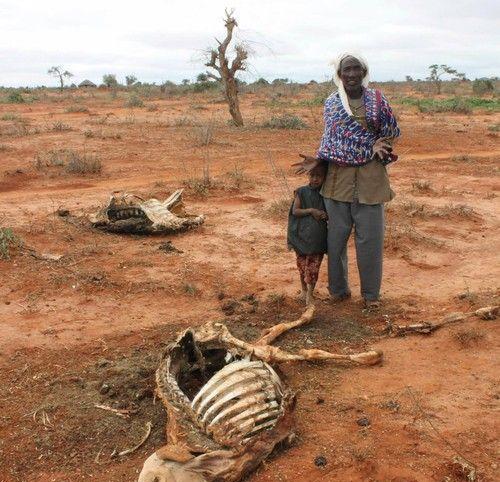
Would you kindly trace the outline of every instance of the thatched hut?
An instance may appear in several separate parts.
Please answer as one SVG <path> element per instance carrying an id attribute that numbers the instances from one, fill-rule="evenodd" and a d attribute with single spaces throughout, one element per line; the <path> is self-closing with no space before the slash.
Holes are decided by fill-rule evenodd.
<path id="1" fill-rule="evenodd" d="M 96 84 L 91 81 L 87 79 L 83 81 L 77 86 L 80 88 L 93 88 L 97 87 Z"/>

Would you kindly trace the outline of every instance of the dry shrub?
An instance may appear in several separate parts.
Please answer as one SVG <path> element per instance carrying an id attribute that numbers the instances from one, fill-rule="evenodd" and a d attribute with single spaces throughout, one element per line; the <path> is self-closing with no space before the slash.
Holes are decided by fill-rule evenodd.
<path id="1" fill-rule="evenodd" d="M 443 217 L 447 218 L 452 217 L 471 218 L 477 214 L 472 207 L 468 205 L 464 204 L 451 204 L 440 207 L 434 209 L 430 212 L 430 216 L 437 217 Z"/>
<path id="2" fill-rule="evenodd" d="M 72 130 L 71 127 L 71 126 L 60 121 L 57 121 L 52 124 L 51 130 L 57 132 L 68 131 Z"/>
<path id="3" fill-rule="evenodd" d="M 0 120 L 5 121 L 17 121 L 21 122 L 23 121 L 22 117 L 17 114 L 13 113 L 5 113 L 0 116 Z"/>
<path id="4" fill-rule="evenodd" d="M 188 189 L 196 195 L 200 197 L 206 197 L 210 192 L 218 187 L 216 182 L 213 180 L 204 176 L 202 177 L 192 177 L 182 180 L 183 186 Z"/>
<path id="5" fill-rule="evenodd" d="M 152 112 L 160 110 L 158 105 L 153 103 L 154 104 L 151 104 L 147 105 L 146 109 L 148 112 Z"/>
<path id="6" fill-rule="evenodd" d="M 81 105 L 75 104 L 70 106 L 64 111 L 67 113 L 88 113 L 89 111 L 88 107 Z"/>
<path id="7" fill-rule="evenodd" d="M 86 153 L 82 153 L 69 149 L 64 149 L 60 150 L 51 150 L 45 153 L 37 153 L 34 162 L 34 167 L 38 170 L 44 170 L 50 168 L 63 168 L 67 173 L 74 174 L 99 174 L 102 170 L 102 164 L 99 158 L 94 154 Z"/>
<path id="8" fill-rule="evenodd" d="M 244 169 L 240 166 L 235 164 L 232 170 L 226 172 L 224 176 L 225 180 L 223 183 L 224 188 L 231 191 L 239 191 L 244 188 L 247 188 L 253 185 L 251 178 L 245 173 Z"/>
<path id="9" fill-rule="evenodd" d="M 125 104 L 125 107 L 132 108 L 139 108 L 144 107 L 144 103 L 142 99 L 138 96 L 135 94 L 131 94 L 133 95 L 130 95 Z"/>
<path id="10" fill-rule="evenodd" d="M 287 219 L 290 208 L 292 201 L 291 199 L 281 199 L 273 201 L 269 206 L 265 207 L 265 212 L 268 216 L 272 218 Z"/>
<path id="11" fill-rule="evenodd" d="M 207 146 L 215 142 L 215 124 L 211 121 L 204 124 L 198 125 L 193 127 L 191 131 L 191 138 L 194 145 L 199 147 L 203 146 Z"/>
<path id="12" fill-rule="evenodd" d="M 428 194 L 433 192 L 434 190 L 430 181 L 424 180 L 419 180 L 412 182 L 412 192 L 416 193 L 417 194 Z"/>
<path id="13" fill-rule="evenodd" d="M 26 121 L 21 120 L 9 125 L 0 127 L 0 136 L 9 137 L 23 137 L 36 134 L 40 132 L 38 128 L 29 126 Z"/>
<path id="14" fill-rule="evenodd" d="M 394 215 L 412 218 L 422 218 L 422 219 L 435 217 L 440 218 L 460 217 L 461 218 L 473 218 L 476 214 L 473 208 L 465 204 L 449 204 L 438 207 L 432 207 L 428 205 L 411 200 L 406 200 L 398 203 L 393 203 L 387 207 L 387 212 Z"/>
<path id="15" fill-rule="evenodd" d="M 451 160 L 457 162 L 471 162 L 476 160 L 473 156 L 466 154 L 459 154 L 452 156 Z"/>
<path id="16" fill-rule="evenodd" d="M 100 159 L 94 154 L 83 153 L 79 153 L 72 150 L 65 167 L 66 172 L 73 174 L 97 174 L 101 173 L 102 169 L 102 163 Z"/>
<path id="17" fill-rule="evenodd" d="M 473 347 L 479 345 L 485 338 L 484 333 L 473 328 L 468 329 L 462 329 L 454 333 L 453 337 L 460 345 L 464 349 Z"/>
<path id="18" fill-rule="evenodd" d="M 269 120 L 263 123 L 262 127 L 266 128 L 275 129 L 293 129 L 295 130 L 308 128 L 303 120 L 299 117 L 291 114 L 284 114 L 279 116 L 274 116 Z"/>
<path id="19" fill-rule="evenodd" d="M 195 126 L 199 124 L 191 117 L 186 116 L 182 116 L 175 119 L 174 120 L 171 125 L 174 127 L 178 127 Z"/>
<path id="20" fill-rule="evenodd" d="M 19 249 L 23 245 L 21 238 L 14 234 L 12 228 L 0 227 L 0 258 L 6 260 L 10 259 L 12 249 Z"/>
<path id="21" fill-rule="evenodd" d="M 408 251 L 408 245 L 419 245 L 435 247 L 440 247 L 444 245 L 444 242 L 431 236 L 423 234 L 410 224 L 388 224 L 386 228 L 384 246 L 386 250 L 393 251 Z"/>

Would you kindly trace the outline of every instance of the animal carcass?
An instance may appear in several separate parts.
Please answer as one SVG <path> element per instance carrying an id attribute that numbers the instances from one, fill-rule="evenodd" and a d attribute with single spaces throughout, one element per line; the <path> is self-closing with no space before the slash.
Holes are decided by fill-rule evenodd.
<path id="1" fill-rule="evenodd" d="M 97 228 L 113 232 L 124 233 L 150 234 L 155 233 L 173 233 L 186 230 L 204 224 L 204 215 L 190 215 L 185 212 L 182 197 L 183 190 L 179 189 L 163 202 L 153 198 L 145 200 L 138 196 L 127 193 L 117 192 L 112 194 L 107 205 L 89 217 L 91 222 Z"/>
<path id="2" fill-rule="evenodd" d="M 355 355 L 338 355 L 319 350 L 302 350 L 295 355 L 269 345 L 281 333 L 312 320 L 315 306 L 310 306 L 298 321 L 276 325 L 255 342 L 248 343 L 233 336 L 222 323 L 208 324 L 196 330 L 189 329 L 165 350 L 156 374 L 157 392 L 168 412 L 167 431 L 168 444 L 147 459 L 139 478 L 139 482 L 236 482 L 253 470 L 280 444 L 286 444 L 294 438 L 293 412 L 295 404 L 295 395 L 283 382 L 279 374 L 271 365 L 283 361 L 318 359 L 336 359 L 368 365 L 381 361 L 381 352 L 373 351 Z"/>

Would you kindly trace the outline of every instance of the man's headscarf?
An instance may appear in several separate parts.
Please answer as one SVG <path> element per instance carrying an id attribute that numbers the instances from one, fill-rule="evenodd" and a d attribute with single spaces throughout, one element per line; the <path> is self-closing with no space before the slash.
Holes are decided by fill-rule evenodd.
<path id="1" fill-rule="evenodd" d="M 351 57 L 359 61 L 361 65 L 366 72 L 362 82 L 363 87 L 367 87 L 369 82 L 369 70 L 368 65 L 366 61 L 362 56 L 358 54 L 348 53 L 344 53 L 339 56 L 333 63 L 334 67 L 333 79 L 338 88 L 338 92 L 343 106 L 349 115 L 353 115 L 349 105 L 347 94 L 344 87 L 343 83 L 338 73 L 342 61 L 348 57 Z"/>

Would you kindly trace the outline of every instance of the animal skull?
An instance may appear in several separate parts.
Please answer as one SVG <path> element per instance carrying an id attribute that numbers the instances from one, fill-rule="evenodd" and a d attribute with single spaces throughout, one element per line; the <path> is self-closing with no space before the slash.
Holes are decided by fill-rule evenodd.
<path id="1" fill-rule="evenodd" d="M 172 194 L 169 198 L 162 202 L 154 198 L 145 200 L 133 194 L 117 192 L 113 193 L 107 205 L 96 213 L 90 216 L 90 221 L 95 227 L 112 232 L 149 234 L 154 233 L 172 233 L 186 230 L 204 223 L 204 215 L 195 216 L 185 213 L 182 201 L 182 188 Z"/>

